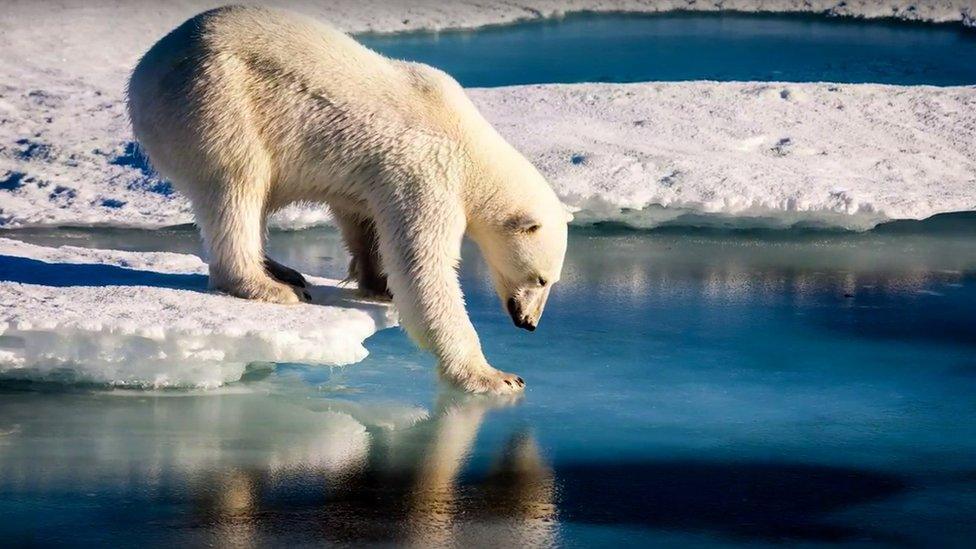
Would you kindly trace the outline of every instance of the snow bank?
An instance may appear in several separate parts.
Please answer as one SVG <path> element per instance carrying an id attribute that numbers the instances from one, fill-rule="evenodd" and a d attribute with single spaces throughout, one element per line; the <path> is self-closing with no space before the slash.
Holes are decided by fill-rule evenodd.
<path id="1" fill-rule="evenodd" d="M 546 85 L 470 91 L 475 101 L 507 139 L 531 158 L 552 183 L 565 202 L 577 210 L 577 222 L 617 221 L 644 228 L 667 224 L 725 224 L 778 227 L 799 224 L 864 230 L 888 219 L 922 219 L 938 213 L 976 209 L 976 87 L 939 88 L 862 85 L 691 82 L 620 85 Z"/>
<path id="2" fill-rule="evenodd" d="M 536 86 L 472 92 L 491 120 L 538 164 L 583 221 L 615 220 L 646 227 L 666 223 L 729 222 L 780 226 L 801 223 L 863 229 L 888 218 L 917 218 L 974 207 L 972 175 L 974 133 L 973 88 L 683 83 L 671 85 Z M 154 227 L 191 222 L 189 203 L 154 176 L 132 140 L 123 103 L 123 82 L 137 59 L 157 38 L 191 15 L 223 1 L 186 0 L 169 3 L 90 1 L 9 2 L 0 21 L 0 73 L 8 76 L 0 86 L 0 227 L 67 224 Z M 629 0 L 443 2 L 430 0 L 402 4 L 385 0 L 340 0 L 328 3 L 284 0 L 271 2 L 335 22 L 349 31 L 388 31 L 468 27 L 558 15 L 574 11 L 663 11 L 672 9 L 823 12 L 853 16 L 975 22 L 971 0 L 884 1 L 750 0 L 644 2 Z M 320 206 L 292 207 L 274 217 L 272 226 L 295 229 L 330 222 L 330 214 Z"/>
<path id="3" fill-rule="evenodd" d="M 31 245 L 8 239 L 0 239 L 0 376 L 22 378 L 49 379 L 157 387 L 182 386 L 213 387 L 239 379 L 250 362 L 292 362 L 339 365 L 361 361 L 367 354 L 362 342 L 376 331 L 394 324 L 392 311 L 388 306 L 353 299 L 351 290 L 338 288 L 336 281 L 309 277 L 314 304 L 286 306 L 251 302 L 206 292 L 206 267 L 196 256 L 168 253 L 145 253 L 63 247 L 55 249 Z"/>

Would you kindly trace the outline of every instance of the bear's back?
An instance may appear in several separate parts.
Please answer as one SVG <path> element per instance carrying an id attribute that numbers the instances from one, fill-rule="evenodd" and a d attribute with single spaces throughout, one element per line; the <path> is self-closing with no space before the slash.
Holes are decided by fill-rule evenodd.
<path id="1" fill-rule="evenodd" d="M 155 44 L 140 61 L 133 74 L 132 82 L 147 80 L 159 84 L 171 72 L 205 70 L 234 57 L 256 75 L 300 80 L 313 87 L 327 87 L 331 92 L 396 77 L 396 70 L 386 58 L 366 48 L 333 26 L 290 12 L 251 6 L 228 6 L 204 12 L 186 21 Z"/>
<path id="2" fill-rule="evenodd" d="M 468 109 L 467 99 L 455 81 L 444 73 L 426 65 L 391 60 L 363 46 L 333 26 L 299 14 L 260 7 L 228 6 L 204 12 L 188 20 L 156 43 L 138 63 L 129 84 L 130 106 L 135 124 L 140 110 L 157 107 L 158 98 L 175 97 L 189 109 L 195 101 L 203 107 L 233 93 L 248 94 L 254 103 L 271 102 L 265 106 L 280 117 L 296 106 L 297 95 L 328 104 L 328 108 L 349 108 L 375 119 L 400 119 L 413 125 L 426 123 L 449 128 L 452 124 L 443 120 L 459 109 Z M 168 108 L 181 108 L 171 103 Z M 283 104 L 271 104 L 279 99 Z"/>

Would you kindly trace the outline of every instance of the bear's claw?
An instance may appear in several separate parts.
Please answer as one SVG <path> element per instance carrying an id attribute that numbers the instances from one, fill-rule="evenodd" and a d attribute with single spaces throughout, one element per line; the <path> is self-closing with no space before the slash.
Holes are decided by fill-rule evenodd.
<path id="1" fill-rule="evenodd" d="M 264 265 L 266 271 L 270 276 L 279 281 L 289 285 L 301 288 L 307 287 L 307 282 L 302 274 L 296 270 L 285 266 L 265 256 Z"/>
<path id="2" fill-rule="evenodd" d="M 484 371 L 455 380 L 455 383 L 467 392 L 483 394 L 506 395 L 519 393 L 524 390 L 525 384 L 524 380 L 518 376 L 491 368 L 486 371 Z"/>

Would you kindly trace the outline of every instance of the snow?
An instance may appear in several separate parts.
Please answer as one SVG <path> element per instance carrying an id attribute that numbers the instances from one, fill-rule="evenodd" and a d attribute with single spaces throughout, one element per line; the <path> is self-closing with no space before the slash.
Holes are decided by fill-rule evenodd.
<path id="1" fill-rule="evenodd" d="M 0 239 L 0 375 L 6 377 L 90 382 L 142 387 L 194 387 L 211 388 L 240 379 L 249 363 L 288 362 L 341 366 L 362 360 L 368 354 L 362 342 L 376 331 L 394 325 L 394 313 L 388 306 L 356 299 L 351 288 L 340 288 L 337 281 L 309 276 L 313 304 L 279 305 L 252 302 L 206 291 L 206 265 L 195 256 L 174 253 L 113 251 L 70 247 L 51 248 L 36 246 L 9 239 Z"/>
<path id="2" fill-rule="evenodd" d="M 620 85 L 549 85 L 471 91 L 474 99 L 505 137 L 529 156 L 553 184 L 561 198 L 577 211 L 576 222 L 616 221 L 640 227 L 687 223 L 782 227 L 797 224 L 864 230 L 888 219 L 922 219 L 941 212 L 976 210 L 976 87 L 939 88 L 859 85 L 697 82 Z"/>
<path id="3" fill-rule="evenodd" d="M 922 218 L 938 213 L 974 209 L 973 184 L 974 88 L 690 83 L 670 84 L 529 86 L 471 92 L 490 120 L 535 162 L 577 214 L 577 223 L 611 220 L 646 227 L 667 223 L 727 223 L 770 226 L 803 224 L 862 229 L 887 219 Z M 192 222 L 188 201 L 154 176 L 132 140 L 123 102 L 124 81 L 136 60 L 155 40 L 190 15 L 221 3 L 197 0 L 166 3 L 62 0 L 58 2 L 8 2 L 0 26 L 0 72 L 8 77 L 0 85 L 0 228 L 48 225 L 158 227 Z M 470 2 L 359 0 L 322 3 L 306 0 L 270 2 L 332 21 L 347 30 L 378 32 L 482 26 L 586 10 L 651 12 L 673 10 L 797 11 L 973 24 L 976 9 L 970 0 L 886 1 L 751 0 L 642 2 L 634 0 Z M 293 229 L 327 223 L 332 219 L 324 206 L 293 206 L 275 216 L 271 226 Z"/>

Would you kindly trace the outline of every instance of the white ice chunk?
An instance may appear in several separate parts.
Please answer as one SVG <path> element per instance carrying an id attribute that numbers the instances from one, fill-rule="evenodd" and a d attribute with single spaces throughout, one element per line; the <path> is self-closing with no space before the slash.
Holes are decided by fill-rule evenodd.
<path id="1" fill-rule="evenodd" d="M 146 253 L 64 247 L 53 249 L 0 238 L 0 374 L 9 377 L 79 381 L 153 387 L 185 386 L 212 387 L 240 379 L 248 362 L 295 362 L 341 366 L 362 360 L 368 354 L 362 342 L 377 330 L 394 325 L 394 313 L 389 306 L 355 299 L 352 289 L 337 287 L 337 281 L 308 276 L 314 303 L 288 306 L 253 302 L 206 291 L 206 266 L 195 256 L 170 253 Z"/>

